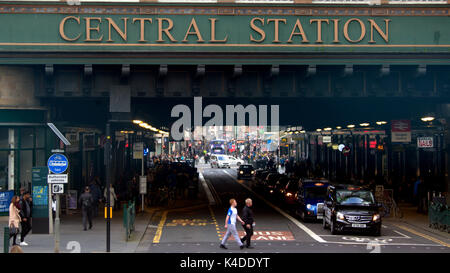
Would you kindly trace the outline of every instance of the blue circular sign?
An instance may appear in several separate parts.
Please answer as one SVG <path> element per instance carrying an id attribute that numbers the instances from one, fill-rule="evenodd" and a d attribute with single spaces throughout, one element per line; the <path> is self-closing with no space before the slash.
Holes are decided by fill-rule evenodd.
<path id="1" fill-rule="evenodd" d="M 47 165 L 49 169 L 52 173 L 59 174 L 60 174 L 66 171 L 68 167 L 68 160 L 65 155 L 59 154 L 53 154 L 53 155 L 49 157 Z"/>

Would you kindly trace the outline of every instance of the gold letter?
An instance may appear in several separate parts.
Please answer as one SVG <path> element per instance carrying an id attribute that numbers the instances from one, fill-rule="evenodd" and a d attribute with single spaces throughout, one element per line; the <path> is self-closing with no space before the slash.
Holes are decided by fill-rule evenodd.
<path id="1" fill-rule="evenodd" d="M 113 42 L 113 40 L 111 38 L 111 25 L 115 30 L 121 37 L 124 41 L 127 41 L 127 22 L 128 18 L 121 18 L 124 22 L 124 31 L 121 30 L 114 21 L 110 18 L 106 18 L 108 21 L 109 37 L 107 41 L 109 42 Z"/>
<path id="2" fill-rule="evenodd" d="M 137 21 L 141 22 L 140 23 L 140 37 L 139 42 L 146 42 L 145 37 L 145 21 L 150 21 L 148 22 L 152 23 L 152 19 L 150 18 L 134 18 L 133 21 L 134 24 Z"/>
<path id="3" fill-rule="evenodd" d="M 94 41 L 92 42 L 100 41 L 102 40 L 103 34 L 97 39 L 91 39 L 91 35 L 90 37 L 91 31 L 96 30 L 94 31 L 99 32 L 100 28 L 100 25 L 97 25 L 97 27 L 91 27 L 91 20 L 97 20 L 99 23 L 100 24 L 102 19 L 99 17 L 88 17 L 83 19 L 87 20 L 86 21 L 86 40 L 84 41 Z"/>
<path id="4" fill-rule="evenodd" d="M 340 19 L 332 19 L 334 23 L 334 38 L 333 43 L 340 43 L 338 33 L 338 27 Z"/>
<path id="5" fill-rule="evenodd" d="M 217 19 L 215 18 L 209 18 L 211 26 L 211 37 L 210 42 L 223 42 L 223 43 L 227 41 L 228 37 L 228 35 L 226 35 L 226 37 L 222 40 L 216 40 L 215 37 L 215 23 Z"/>
<path id="6" fill-rule="evenodd" d="M 259 43 L 264 41 L 266 36 L 265 31 L 255 25 L 254 22 L 256 20 L 260 21 L 264 27 L 264 19 L 260 18 L 253 18 L 250 23 L 252 29 L 257 32 L 261 35 L 261 39 L 258 40 L 254 39 L 252 35 L 250 33 L 250 39 L 252 42 L 256 42 Z"/>
<path id="7" fill-rule="evenodd" d="M 289 40 L 286 42 L 291 43 L 292 43 L 292 37 L 295 35 L 301 35 L 302 37 L 302 43 L 309 43 L 308 39 L 307 38 L 305 33 L 304 32 L 303 28 L 299 19 L 297 19 L 296 23 L 293 29 L 292 30 Z M 295 31 L 298 27 L 299 31 L 300 32 L 295 32 Z"/>
<path id="8" fill-rule="evenodd" d="M 79 17 L 69 16 L 67 17 L 65 17 L 61 22 L 59 27 L 59 31 L 60 35 L 64 40 L 69 41 L 74 41 L 78 39 L 80 39 L 79 38 L 81 34 L 80 34 L 74 38 L 71 39 L 66 36 L 64 31 L 64 27 L 66 22 L 68 19 L 72 19 L 76 20 L 79 25 L 80 23 L 80 19 Z"/>
<path id="9" fill-rule="evenodd" d="M 322 41 L 321 32 L 321 28 L 322 22 L 327 22 L 325 23 L 329 24 L 329 20 L 327 19 L 311 19 L 310 22 L 310 24 L 317 22 L 317 38 L 316 43 L 320 43 L 324 42 Z"/>
<path id="10" fill-rule="evenodd" d="M 373 30 L 374 26 L 375 28 L 380 35 L 385 41 L 387 43 L 388 43 L 389 37 L 389 23 L 390 19 L 384 19 L 386 28 L 386 32 L 384 34 L 381 29 L 372 18 L 367 20 L 371 23 L 371 38 L 369 42 L 370 43 L 375 43 L 375 41 L 373 39 Z"/>
<path id="11" fill-rule="evenodd" d="M 197 37 L 197 42 L 204 42 L 204 41 L 201 35 L 195 20 L 195 18 L 192 18 L 191 22 L 189 26 L 185 36 L 182 42 L 188 42 L 187 37 L 190 35 L 196 35 Z M 194 28 L 194 32 L 192 32 L 190 31 L 192 27 Z"/>
<path id="12" fill-rule="evenodd" d="M 344 36 L 349 42 L 354 43 L 360 42 L 364 37 L 366 31 L 364 23 L 359 19 L 355 18 L 352 18 L 347 21 L 344 26 Z M 355 40 L 351 40 L 348 33 L 348 26 L 351 21 L 355 21 L 359 22 L 361 29 L 361 34 L 359 38 L 360 39 Z"/>
<path id="13" fill-rule="evenodd" d="M 163 38 L 162 37 L 163 32 L 165 33 L 172 43 L 173 42 L 177 42 L 172 36 L 169 31 L 173 28 L 173 22 L 171 19 L 167 18 L 157 18 L 158 22 L 158 40 L 155 41 L 158 42 L 164 42 Z M 170 25 L 166 28 L 163 28 L 163 21 L 167 21 L 169 24 Z"/>
<path id="14" fill-rule="evenodd" d="M 274 29 L 275 33 L 274 34 L 274 38 L 273 43 L 279 43 L 279 23 L 280 21 L 286 24 L 286 19 L 269 19 L 268 18 L 267 23 L 269 23 L 273 21 L 275 25 Z"/>

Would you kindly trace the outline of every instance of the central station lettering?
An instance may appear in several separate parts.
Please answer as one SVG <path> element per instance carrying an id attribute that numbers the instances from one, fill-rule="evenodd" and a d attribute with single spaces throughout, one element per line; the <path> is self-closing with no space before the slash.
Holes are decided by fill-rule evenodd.
<path id="1" fill-rule="evenodd" d="M 188 25 L 177 25 L 172 18 L 158 18 L 142 17 L 136 18 L 122 17 L 118 19 L 97 17 L 66 16 L 59 23 L 59 34 L 62 39 L 68 42 L 82 41 L 87 42 L 126 42 L 134 42 L 129 39 L 129 31 L 137 32 L 138 38 L 135 42 L 144 43 L 154 42 L 161 43 L 217 43 L 225 44 L 233 42 L 232 33 L 218 32 L 219 18 L 192 18 Z M 236 31 L 247 31 L 248 42 L 252 44 L 269 43 L 303 44 L 314 43 L 319 44 L 324 43 L 324 32 L 331 33 L 332 40 L 327 42 L 337 44 L 344 41 L 350 43 L 359 43 L 367 37 L 369 44 L 376 44 L 375 35 L 382 38 L 377 40 L 389 43 L 389 27 L 390 19 L 381 19 L 377 22 L 373 19 L 364 19 L 355 18 L 343 19 L 303 18 L 299 17 L 289 18 L 266 18 L 255 17 L 248 21 L 248 26 L 237 29 Z M 179 31 L 175 34 L 174 28 L 183 30 Z M 282 29 L 286 37 L 281 37 Z M 71 32 L 66 30 L 71 27 Z M 113 38 L 115 32 L 116 39 Z"/>

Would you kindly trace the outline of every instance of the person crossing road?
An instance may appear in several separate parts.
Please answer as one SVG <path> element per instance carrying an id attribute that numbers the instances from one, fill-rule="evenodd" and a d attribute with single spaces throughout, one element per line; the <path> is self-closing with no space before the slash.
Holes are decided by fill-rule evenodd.
<path id="1" fill-rule="evenodd" d="M 245 231 L 246 234 L 241 240 L 242 243 L 246 243 L 246 247 L 250 249 L 254 247 L 251 247 L 251 238 L 253 234 L 253 227 L 254 223 L 253 212 L 251 208 L 252 206 L 252 199 L 248 198 L 245 201 L 246 205 L 243 210 L 242 213 L 242 218 L 244 222 L 243 227 Z"/>
<path id="2" fill-rule="evenodd" d="M 234 235 L 233 236 L 235 240 L 238 244 L 241 250 L 242 248 L 243 250 L 244 246 L 239 237 L 238 233 L 236 229 L 236 219 L 239 220 L 244 226 L 244 221 L 238 216 L 236 207 L 237 203 L 235 199 L 230 199 L 230 208 L 229 208 L 225 222 L 225 227 L 227 231 L 221 243 L 220 248 L 227 249 L 225 245 L 230 235 Z"/>

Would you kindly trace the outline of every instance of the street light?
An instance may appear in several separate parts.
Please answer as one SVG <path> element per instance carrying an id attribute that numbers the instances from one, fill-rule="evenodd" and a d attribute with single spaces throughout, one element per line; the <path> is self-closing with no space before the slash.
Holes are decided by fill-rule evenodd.
<path id="1" fill-rule="evenodd" d="M 140 124 L 144 122 L 140 120 L 139 120 L 133 120 L 134 125 L 135 124 Z"/>
<path id="2" fill-rule="evenodd" d="M 371 124 L 367 123 L 361 123 L 360 126 L 365 127 L 369 126 Z"/>
<path id="3" fill-rule="evenodd" d="M 323 130 L 319 128 L 320 129 L 316 129 L 317 132 L 321 132 Z"/>
<path id="4" fill-rule="evenodd" d="M 322 129 L 325 131 L 330 131 L 333 129 L 331 127 L 327 127 L 327 128 Z"/>
<path id="5" fill-rule="evenodd" d="M 436 118 L 432 116 L 424 116 L 426 117 L 422 117 L 421 120 L 424 122 L 430 122 L 434 120 Z"/>
<path id="6" fill-rule="evenodd" d="M 343 128 L 341 126 L 337 126 L 336 129 L 338 129 L 338 130 Z"/>
<path id="7" fill-rule="evenodd" d="M 355 125 L 351 124 L 346 126 L 348 127 L 346 128 L 355 128 Z"/>
<path id="8" fill-rule="evenodd" d="M 388 123 L 385 121 L 377 121 L 376 124 L 379 125 L 384 125 Z"/>

